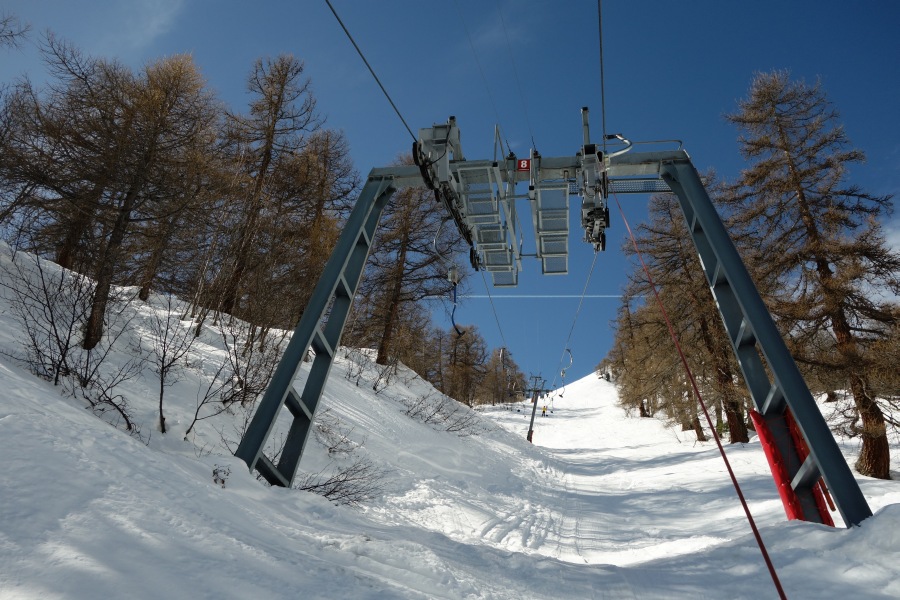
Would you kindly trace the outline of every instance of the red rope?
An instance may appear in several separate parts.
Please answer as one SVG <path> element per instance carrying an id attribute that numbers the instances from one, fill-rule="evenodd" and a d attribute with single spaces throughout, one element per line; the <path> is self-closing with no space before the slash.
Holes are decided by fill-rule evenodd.
<path id="1" fill-rule="evenodd" d="M 704 414 L 734 487 L 745 513 L 763 557 L 773 582 L 782 600 L 787 600 L 786 596 L 774 567 L 739 484 L 728 459 L 693 374 L 687 362 L 686 358 L 666 310 L 661 300 L 657 287 L 637 245 L 635 238 L 616 195 L 613 195 L 636 253 L 664 318 L 671 338 L 675 345 L 683 366 Z"/>

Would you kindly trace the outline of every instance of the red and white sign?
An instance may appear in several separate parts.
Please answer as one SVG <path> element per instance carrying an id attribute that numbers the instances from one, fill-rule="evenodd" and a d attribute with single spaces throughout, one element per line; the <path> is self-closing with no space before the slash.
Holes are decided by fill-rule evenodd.
<path id="1" fill-rule="evenodd" d="M 530 163 L 531 163 L 530 159 L 519 159 L 517 162 L 517 171 L 530 171 Z"/>

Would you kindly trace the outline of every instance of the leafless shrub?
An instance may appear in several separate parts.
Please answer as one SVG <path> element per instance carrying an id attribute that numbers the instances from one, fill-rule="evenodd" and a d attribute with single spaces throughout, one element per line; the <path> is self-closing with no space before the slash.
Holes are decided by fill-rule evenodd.
<path id="1" fill-rule="evenodd" d="M 253 407 L 236 404 L 226 407 L 226 412 L 235 416 L 235 419 L 230 422 L 230 432 L 223 428 L 216 428 L 222 447 L 230 453 L 234 455 L 249 426 L 253 413 Z M 263 453 L 276 465 L 284 448 L 286 437 L 281 433 L 270 436 Z M 265 481 L 258 472 L 256 476 L 258 480 Z"/>
<path id="2" fill-rule="evenodd" d="M 399 365 L 395 373 L 399 381 L 400 381 L 406 386 L 408 386 L 417 380 L 422 379 L 420 375 L 413 370 L 407 367 L 401 369 Z"/>
<path id="3" fill-rule="evenodd" d="M 441 430 L 454 433 L 460 437 L 464 437 L 483 434 L 492 429 L 480 418 L 476 411 L 442 394 L 436 397 L 432 393 L 412 399 L 403 400 L 406 407 L 405 414 L 413 419 Z"/>
<path id="4" fill-rule="evenodd" d="M 104 363 L 101 359 L 94 363 L 94 367 L 83 367 L 79 379 L 79 384 L 63 387 L 73 396 L 86 402 L 95 414 L 114 427 L 123 428 L 133 436 L 144 440 L 139 426 L 130 415 L 127 397 L 115 391 L 117 386 L 140 375 L 142 370 L 139 361 L 131 360 L 118 368 L 110 371 L 94 368 Z M 92 351 L 84 353 L 89 355 Z"/>
<path id="5" fill-rule="evenodd" d="M 389 471 L 379 467 L 362 454 L 365 442 L 352 439 L 353 428 L 348 426 L 329 410 L 325 409 L 315 417 L 313 432 L 316 439 L 335 460 L 319 472 L 302 475 L 295 480 L 293 489 L 312 492 L 323 496 L 336 503 L 357 507 L 384 492 L 385 478 Z M 217 429 L 223 447 L 234 454 L 249 425 L 252 414 L 252 405 L 245 405 L 235 402 L 229 405 L 220 402 L 221 410 L 234 414 L 236 418 L 231 424 L 231 430 Z M 276 465 L 284 448 L 286 439 L 282 432 L 270 437 L 264 453 Z M 257 480 L 266 481 L 257 472 Z M 212 397 L 208 391 L 204 397 Z M 341 464 L 348 460 L 350 464 Z"/>
<path id="6" fill-rule="evenodd" d="M 11 254 L 11 270 L 4 279 L 2 286 L 5 299 L 9 302 L 13 314 L 21 325 L 25 337 L 22 342 L 24 355 L 11 357 L 22 361 L 34 374 L 51 382 L 55 385 L 60 385 L 62 379 L 71 375 L 74 369 L 74 358 L 88 313 L 93 293 L 93 284 L 90 279 L 73 271 L 49 268 L 40 258 L 24 253 Z"/>
<path id="7" fill-rule="evenodd" d="M 375 465 L 371 460 L 365 457 L 358 457 L 347 467 L 339 467 L 304 476 L 294 485 L 294 489 L 316 493 L 338 504 L 347 505 L 358 507 L 362 504 L 373 499 L 383 492 L 385 488 L 385 481 L 388 471 Z"/>
<path id="8" fill-rule="evenodd" d="M 156 374 L 159 387 L 159 403 L 158 407 L 160 431 L 166 434 L 166 421 L 163 410 L 165 388 L 177 382 L 183 369 L 187 367 L 185 358 L 196 339 L 191 328 L 182 325 L 181 315 L 177 310 L 176 301 L 172 296 L 167 294 L 161 311 L 153 311 L 148 322 L 151 335 L 149 337 L 149 358 Z"/>
<path id="9" fill-rule="evenodd" d="M 441 423 L 443 419 L 442 408 L 442 402 L 438 399 L 434 399 L 430 394 L 409 400 L 403 400 L 407 408 L 405 414 L 410 418 L 426 424 L 436 424 Z"/>
<path id="10" fill-rule="evenodd" d="M 244 406 L 252 406 L 265 390 L 280 359 L 283 351 L 282 346 L 286 333 L 275 336 L 253 336 L 251 330 L 252 326 L 236 319 L 228 318 L 221 323 L 221 330 L 226 353 L 226 364 L 223 374 L 227 377 L 226 384 L 220 392 L 220 401 L 227 406 L 236 402 Z"/>
<path id="11" fill-rule="evenodd" d="M 359 386 L 367 367 L 371 364 L 371 359 L 367 356 L 358 348 L 345 348 L 345 356 L 350 363 L 346 372 L 346 379 L 349 381 L 354 381 L 357 386 Z"/>
<path id="12" fill-rule="evenodd" d="M 115 391 L 120 384 L 138 377 L 142 371 L 142 355 L 139 347 L 132 349 L 138 351 L 138 356 L 118 365 L 110 361 L 113 348 L 120 348 L 123 344 L 119 341 L 129 329 L 136 314 L 132 305 L 133 297 L 123 292 L 113 292 L 104 317 L 104 335 L 100 342 L 91 350 L 84 350 L 80 346 L 75 349 L 72 374 L 73 385 L 69 391 L 89 403 L 94 413 L 116 427 L 124 426 L 126 431 L 142 439 L 140 429 L 129 414 L 127 398 Z"/>
<path id="13" fill-rule="evenodd" d="M 399 356 L 393 356 L 386 365 L 377 365 L 377 372 L 375 380 L 373 382 L 372 389 L 378 394 L 390 385 L 391 382 L 395 377 L 398 371 L 399 361 Z"/>
<path id="14" fill-rule="evenodd" d="M 201 386 L 197 392 L 195 414 L 184 435 L 184 439 L 187 441 L 191 432 L 198 422 L 217 416 L 228 410 L 228 405 L 221 401 L 225 388 L 231 385 L 232 376 L 223 376 L 226 366 L 230 364 L 226 358 L 219 366 L 214 374 L 207 379 L 206 387 Z M 202 377 L 202 363 L 197 367 Z"/>
<path id="15" fill-rule="evenodd" d="M 460 405 L 455 407 L 453 412 L 449 414 L 445 424 L 445 431 L 454 433 L 461 437 L 477 435 L 490 431 L 490 428 L 484 425 L 484 421 L 480 418 L 476 411 Z"/>
<path id="16" fill-rule="evenodd" d="M 363 445 L 365 441 L 358 443 L 350 439 L 354 428 L 348 428 L 330 409 L 326 409 L 316 416 L 314 426 L 314 433 L 317 441 L 324 446 L 330 455 L 341 454 L 350 454 Z"/>
<path id="17" fill-rule="evenodd" d="M 198 422 L 227 412 L 232 405 L 238 404 L 244 409 L 252 409 L 257 399 L 265 390 L 282 355 L 282 344 L 285 334 L 276 337 L 268 336 L 250 342 L 250 325 L 235 319 L 222 323 L 222 333 L 225 356 L 213 374 L 207 375 L 203 370 L 203 364 L 197 365 L 198 372 L 207 382 L 205 386 L 201 386 L 197 393 L 195 414 L 184 435 L 186 441 Z M 233 453 L 243 433 L 242 431 L 233 449 L 228 449 Z M 249 415 L 249 410 L 244 410 L 245 415 Z"/>
<path id="18" fill-rule="evenodd" d="M 317 442 L 323 446 L 331 456 L 337 459 L 319 472 L 305 475 L 297 480 L 293 487 L 299 490 L 313 492 L 339 504 L 357 507 L 381 494 L 384 490 L 385 479 L 389 471 L 377 466 L 367 457 L 362 454 L 365 440 L 357 442 L 352 439 L 353 429 L 342 422 L 329 408 L 316 416 L 314 429 Z M 349 464 L 343 464 L 345 460 L 350 460 Z"/>
<path id="19" fill-rule="evenodd" d="M 140 437 L 140 429 L 129 413 L 127 399 L 115 391 L 118 385 L 139 375 L 141 371 L 141 360 L 137 358 L 118 366 L 112 366 L 109 360 L 113 347 L 121 347 L 120 339 L 127 330 L 135 314 L 131 306 L 131 297 L 124 291 L 113 292 L 104 319 L 105 336 L 93 349 L 86 350 L 80 346 L 94 291 L 94 284 L 90 279 L 73 271 L 51 266 L 37 257 L 23 253 L 11 254 L 12 269 L 2 285 L 7 300 L 23 331 L 23 356 L 13 357 L 23 362 L 34 374 L 62 387 L 65 393 L 85 401 L 93 412 L 115 427 L 122 427 L 131 434 Z"/>

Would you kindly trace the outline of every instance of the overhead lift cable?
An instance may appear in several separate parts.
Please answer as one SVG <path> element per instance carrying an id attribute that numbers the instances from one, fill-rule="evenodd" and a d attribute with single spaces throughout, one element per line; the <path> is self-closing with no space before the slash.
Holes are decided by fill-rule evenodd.
<path id="1" fill-rule="evenodd" d="M 599 52 L 600 83 L 601 91 L 601 128 L 603 148 L 603 156 L 607 157 L 607 144 L 605 102 L 605 85 L 604 68 L 603 51 L 602 18 L 602 0 L 598 0 L 597 4 L 598 10 L 598 30 Z"/>
<path id="2" fill-rule="evenodd" d="M 508 349 L 508 347 L 500 322 L 493 300 L 488 287 L 485 275 L 482 269 L 481 275 L 491 306 L 500 335 L 503 342 L 503 347 Z"/>
<path id="3" fill-rule="evenodd" d="M 537 149 L 534 134 L 531 123 L 526 98 L 522 89 L 516 64 L 510 43 L 508 31 L 503 17 L 503 13 L 498 0 L 495 1 L 498 14 L 504 34 L 507 49 L 512 66 L 517 90 L 523 109 L 533 148 Z"/>
<path id="4" fill-rule="evenodd" d="M 515 387 L 510 385 L 511 377 L 506 365 L 506 361 L 508 353 L 508 347 L 494 303 L 488 287 L 484 272 L 482 269 L 481 275 L 493 313 L 503 345 L 501 348 L 501 364 L 507 379 L 507 392 L 510 396 L 514 395 Z"/>
<path id="5" fill-rule="evenodd" d="M 414 142 L 417 142 L 417 138 L 395 104 L 366 58 L 339 16 L 329 0 L 325 0 L 327 4 L 352 44 L 367 67 L 375 80 L 397 115 L 412 138 Z"/>
<path id="6" fill-rule="evenodd" d="M 500 124 L 500 116 L 484 71 L 467 26 L 461 9 L 458 0 L 454 0 L 457 11 L 477 67 L 496 118 L 498 127 L 503 128 Z M 502 145 L 502 136 L 501 139 L 501 149 L 505 155 L 507 150 L 503 150 Z M 507 141 L 507 149 L 509 149 L 509 145 Z"/>
<path id="7" fill-rule="evenodd" d="M 571 358 L 570 343 L 579 315 L 581 311 L 586 293 L 593 274 L 599 252 L 595 251 L 594 256 L 579 302 L 578 306 L 574 315 L 572 324 L 567 337 L 564 350 L 560 358 L 557 369 L 557 374 L 554 375 L 554 379 L 551 385 L 551 389 L 555 386 L 556 378 L 562 371 L 562 364 L 567 352 Z"/>
<path id="8" fill-rule="evenodd" d="M 402 115 L 375 72 L 331 3 L 330 0 L 325 0 L 328 6 L 342 28 L 348 38 L 356 50 L 397 115 L 410 135 L 413 139 L 414 147 L 413 157 L 418 159 L 418 154 L 415 150 L 418 143 L 418 139 Z M 448 279 L 452 285 L 452 301 L 451 322 L 455 331 L 460 338 L 466 332 L 460 329 L 455 322 L 455 314 L 457 306 L 457 289 L 459 281 L 459 276 L 455 266 L 451 266 L 448 270 Z M 435 237 L 435 252 L 437 252 L 437 241 Z"/>
<path id="9" fill-rule="evenodd" d="M 445 217 L 441 222 L 435 235 L 432 243 L 434 254 L 442 264 L 446 266 L 447 270 L 447 279 L 452 285 L 452 298 L 451 323 L 458 337 L 462 337 L 465 333 L 465 330 L 460 330 L 455 321 L 455 316 L 457 305 L 457 290 L 460 279 L 457 266 L 446 258 L 439 250 L 437 243 L 444 225 L 447 221 L 451 220 L 451 217 Z"/>

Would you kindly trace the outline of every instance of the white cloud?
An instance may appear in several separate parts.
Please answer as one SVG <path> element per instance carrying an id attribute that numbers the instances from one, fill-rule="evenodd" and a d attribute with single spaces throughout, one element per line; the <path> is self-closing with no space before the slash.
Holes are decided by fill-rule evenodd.
<path id="1" fill-rule="evenodd" d="M 107 34 L 101 37 L 98 42 L 100 54 L 108 56 L 118 56 L 126 59 L 135 54 L 140 54 L 153 44 L 157 39 L 170 31 L 176 22 L 184 7 L 184 0 L 143 0 L 138 2 L 117 3 L 108 18 L 110 25 Z"/>
<path id="2" fill-rule="evenodd" d="M 891 219 L 882 223 L 883 232 L 888 246 L 895 251 L 900 252 L 900 216 L 893 215 Z"/>

